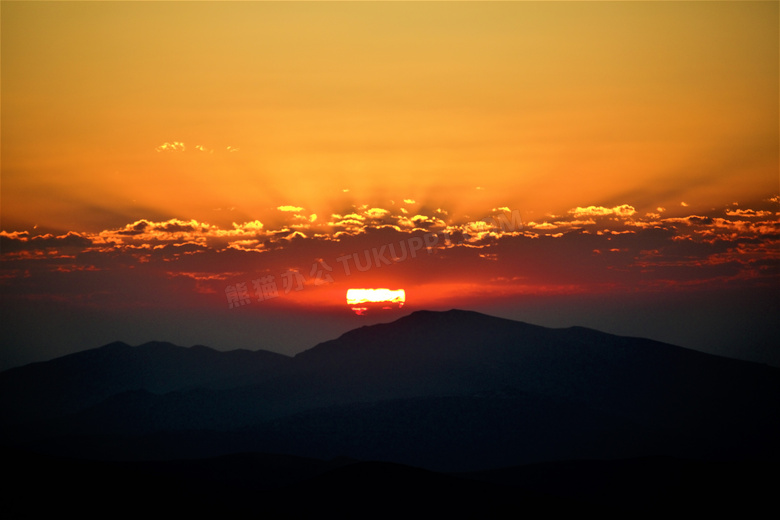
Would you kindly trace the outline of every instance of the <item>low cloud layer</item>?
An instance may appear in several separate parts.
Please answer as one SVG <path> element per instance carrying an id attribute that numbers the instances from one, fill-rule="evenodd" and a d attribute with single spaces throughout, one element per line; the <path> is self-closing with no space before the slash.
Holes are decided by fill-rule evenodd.
<path id="1" fill-rule="evenodd" d="M 280 206 L 281 224 L 270 227 L 257 220 L 233 224 L 229 229 L 194 220 L 138 221 L 96 233 L 70 232 L 62 235 L 1 232 L 4 292 L 16 298 L 60 298 L 68 293 L 74 302 L 96 300 L 132 305 L 133 298 L 107 288 L 125 286 L 129 280 L 138 285 L 129 293 L 145 295 L 165 287 L 185 301 L 188 294 L 212 295 L 209 305 L 223 306 L 225 287 L 264 275 L 281 277 L 285 272 L 309 273 L 319 261 L 328 267 L 334 286 L 386 280 L 399 284 L 427 286 L 459 284 L 471 287 L 460 295 L 467 299 L 469 291 L 486 298 L 489 294 L 562 292 L 686 290 L 727 284 L 760 285 L 777 284 L 780 237 L 777 203 L 769 199 L 762 209 L 731 207 L 714 210 L 709 214 L 664 218 L 660 212 L 640 215 L 629 205 L 575 207 L 563 215 L 548 215 L 546 220 L 523 221 L 522 213 L 509 205 L 487 211 L 482 219 L 459 222 L 448 220 L 444 209 L 427 210 L 420 208 L 413 214 L 382 207 L 352 206 L 351 211 L 321 219 L 298 206 Z M 142 296 L 134 304 L 164 304 L 165 298 Z"/>

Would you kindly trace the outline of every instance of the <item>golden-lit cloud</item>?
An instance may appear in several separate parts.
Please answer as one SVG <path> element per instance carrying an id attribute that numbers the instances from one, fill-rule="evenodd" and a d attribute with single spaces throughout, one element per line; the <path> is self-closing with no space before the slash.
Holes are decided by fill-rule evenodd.
<path id="1" fill-rule="evenodd" d="M 625 217 L 629 217 L 634 215 L 637 211 L 633 207 L 627 204 L 622 205 L 609 208 L 599 206 L 577 207 L 569 211 L 574 217 L 579 218 L 585 216 L 595 216 L 602 217 L 606 216 Z"/>
<path id="2" fill-rule="evenodd" d="M 236 232 L 244 234 L 251 233 L 258 233 L 263 230 L 264 226 L 262 222 L 256 220 L 247 222 L 240 224 L 232 223 L 233 227 Z"/>
<path id="3" fill-rule="evenodd" d="M 391 212 L 387 210 L 382 208 L 370 208 L 363 213 L 367 218 L 374 219 L 380 219 Z"/>
<path id="4" fill-rule="evenodd" d="M 166 142 L 158 146 L 154 149 L 158 152 L 186 152 L 186 147 L 183 142 L 175 141 L 173 142 Z"/>
<path id="5" fill-rule="evenodd" d="M 726 210 L 726 214 L 729 216 L 734 216 L 752 218 L 765 218 L 770 217 L 774 215 L 774 213 L 770 211 L 757 211 L 750 209 L 742 210 L 744 209 L 738 209 L 736 210 Z"/>
<path id="6" fill-rule="evenodd" d="M 241 251 L 252 252 L 262 252 L 264 249 L 263 243 L 261 241 L 254 239 L 244 239 L 242 240 L 232 240 L 227 243 L 227 248 Z"/>
<path id="7" fill-rule="evenodd" d="M 530 222 L 526 225 L 535 229 L 557 229 L 559 226 L 555 224 L 551 223 L 545 221 L 544 223 L 538 224 L 534 222 Z"/>

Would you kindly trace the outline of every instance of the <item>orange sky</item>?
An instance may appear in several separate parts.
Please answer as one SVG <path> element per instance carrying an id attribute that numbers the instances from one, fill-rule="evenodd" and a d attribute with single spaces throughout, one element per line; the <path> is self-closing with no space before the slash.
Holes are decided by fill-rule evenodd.
<path id="1" fill-rule="evenodd" d="M 631 204 L 643 210 L 678 207 L 683 200 L 695 208 L 762 198 L 778 190 L 778 7 L 776 3 L 420 3 L 76 3 L 2 3 L 2 227 L 7 231 L 41 229 L 95 231 L 145 218 L 191 218 L 215 224 L 273 219 L 276 206 L 291 203 L 321 215 L 344 210 L 350 204 L 384 205 L 405 198 L 473 217 L 487 207 L 510 206 L 533 218 L 579 206 Z M 183 143 L 160 152 L 165 143 Z"/>
<path id="2" fill-rule="evenodd" d="M 1 338 L 6 345 L 53 344 L 34 324 L 41 313 L 59 319 L 73 349 L 89 341 L 138 340 L 204 341 L 213 336 L 217 347 L 259 347 L 225 324 L 257 319 L 274 338 L 268 347 L 287 352 L 310 346 L 307 341 L 357 324 L 325 317 L 289 344 L 289 331 L 268 314 L 298 308 L 348 311 L 344 297 L 349 286 L 406 289 L 406 309 L 429 307 L 501 308 L 497 314 L 547 324 L 579 324 L 677 342 L 691 335 L 678 326 L 617 320 L 613 295 L 642 295 L 646 302 L 660 294 L 687 294 L 747 310 L 764 303 L 751 292 L 776 289 L 780 275 L 780 116 L 780 7 L 773 2 L 2 2 L 2 161 L 0 203 L 0 284 L 3 310 L 17 317 Z M 710 314 L 695 331 L 699 338 L 732 339 L 755 322 L 714 320 Z M 185 309 L 209 317 L 184 326 L 162 318 Z M 401 261 L 387 260 L 387 246 L 424 246 Z M 570 302 L 585 295 L 608 302 L 597 319 L 592 301 L 579 307 Z M 259 280 L 272 276 L 279 296 L 264 298 Z M 486 227 L 479 220 L 503 216 L 512 226 Z M 86 334 L 89 312 L 104 332 Z M 707 291 L 725 291 L 721 300 L 701 296 Z M 756 335 L 762 349 L 774 330 Z M 231 300 L 244 286 L 249 299 Z"/>

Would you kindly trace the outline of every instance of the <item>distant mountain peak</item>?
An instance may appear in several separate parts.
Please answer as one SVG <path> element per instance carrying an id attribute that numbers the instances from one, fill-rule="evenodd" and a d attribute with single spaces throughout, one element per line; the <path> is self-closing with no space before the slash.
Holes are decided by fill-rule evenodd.
<path id="1" fill-rule="evenodd" d="M 486 315 L 475 311 L 465 310 L 453 308 L 445 311 L 423 310 L 418 310 L 411 313 L 407 316 L 427 317 L 444 316 L 448 317 L 469 316 L 488 316 Z"/>
<path id="2" fill-rule="evenodd" d="M 137 346 L 136 348 L 144 349 L 165 348 L 169 349 L 172 348 L 180 349 L 183 348 L 187 348 L 177 345 L 170 342 L 162 341 L 150 341 Z"/>
<path id="3" fill-rule="evenodd" d="M 494 316 L 470 310 L 454 309 L 444 311 L 422 310 L 415 311 L 406 316 L 400 318 L 390 323 L 399 325 L 410 324 L 418 326 L 445 327 L 448 329 L 458 329 L 472 327 L 489 327 L 499 325 L 508 325 L 524 327 L 539 327 L 522 321 Z"/>
<path id="4" fill-rule="evenodd" d="M 116 341 L 109 343 L 98 348 L 111 350 L 114 349 L 119 349 L 130 348 L 130 345 L 124 342 L 120 341 Z"/>
<path id="5" fill-rule="evenodd" d="M 484 314 L 476 311 L 460 309 L 456 308 L 452 308 L 452 309 L 441 311 L 423 309 L 421 310 L 414 311 L 409 315 L 456 315 L 463 314 L 474 315 L 478 315 L 487 316 Z"/>
<path id="6" fill-rule="evenodd" d="M 545 328 L 514 320 L 492 316 L 469 310 L 451 309 L 446 311 L 418 310 L 390 322 L 363 326 L 345 333 L 336 339 L 323 342 L 310 349 L 297 354 L 295 358 L 327 356 L 336 352 L 379 350 L 387 352 L 412 350 L 419 352 L 425 351 L 432 355 L 445 355 L 463 349 L 470 342 L 475 344 L 487 341 L 494 343 L 502 341 L 496 337 L 514 334 L 516 339 L 532 330 L 544 330 Z"/>

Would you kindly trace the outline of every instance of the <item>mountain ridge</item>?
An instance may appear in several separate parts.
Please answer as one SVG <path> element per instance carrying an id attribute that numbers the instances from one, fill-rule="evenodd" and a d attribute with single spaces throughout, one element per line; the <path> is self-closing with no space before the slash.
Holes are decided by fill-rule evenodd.
<path id="1" fill-rule="evenodd" d="M 0 374 L 10 373 L 35 366 L 68 359 L 76 359 L 97 351 L 127 350 L 132 351 L 144 351 L 151 348 L 158 349 L 162 348 L 185 351 L 195 351 L 202 350 L 222 354 L 245 353 L 267 353 L 272 356 L 292 359 L 306 354 L 323 345 L 328 345 L 344 339 L 348 339 L 368 330 L 377 330 L 395 324 L 411 324 L 421 322 L 420 318 L 427 317 L 437 318 L 478 317 L 505 323 L 522 324 L 530 329 L 560 331 L 574 331 L 592 334 L 651 342 L 657 345 L 669 346 L 697 354 L 762 366 L 771 366 L 763 363 L 718 355 L 639 336 L 626 336 L 604 332 L 594 328 L 575 325 L 574 326 L 553 328 L 512 319 L 494 316 L 474 311 L 453 308 L 445 311 L 417 310 L 390 322 L 365 325 L 352 329 L 331 340 L 326 340 L 293 355 L 289 355 L 263 349 L 249 349 L 243 348 L 224 350 L 201 344 L 182 346 L 168 341 L 154 340 L 135 345 L 119 340 L 95 347 L 41 361 L 37 361 L 0 371 Z"/>
<path id="2" fill-rule="evenodd" d="M 340 455 L 393 461 L 426 467 L 479 469 L 479 461 L 518 463 L 577 455 L 602 457 L 683 454 L 696 447 L 699 453 L 779 457 L 773 438 L 780 434 L 780 369 L 718 357 L 646 339 L 616 336 L 584 327 L 556 329 L 455 309 L 441 312 L 418 311 L 388 323 L 360 327 L 291 357 L 264 351 L 218 351 L 205 346 L 179 347 L 162 341 L 133 347 L 117 342 L 83 353 L 0 373 L 0 418 L 4 425 L 4 442 L 49 450 L 76 449 L 109 457 L 122 453 L 143 457 L 172 451 L 182 456 L 268 449 L 312 457 Z M 104 443 L 98 439 L 123 439 Z"/>

